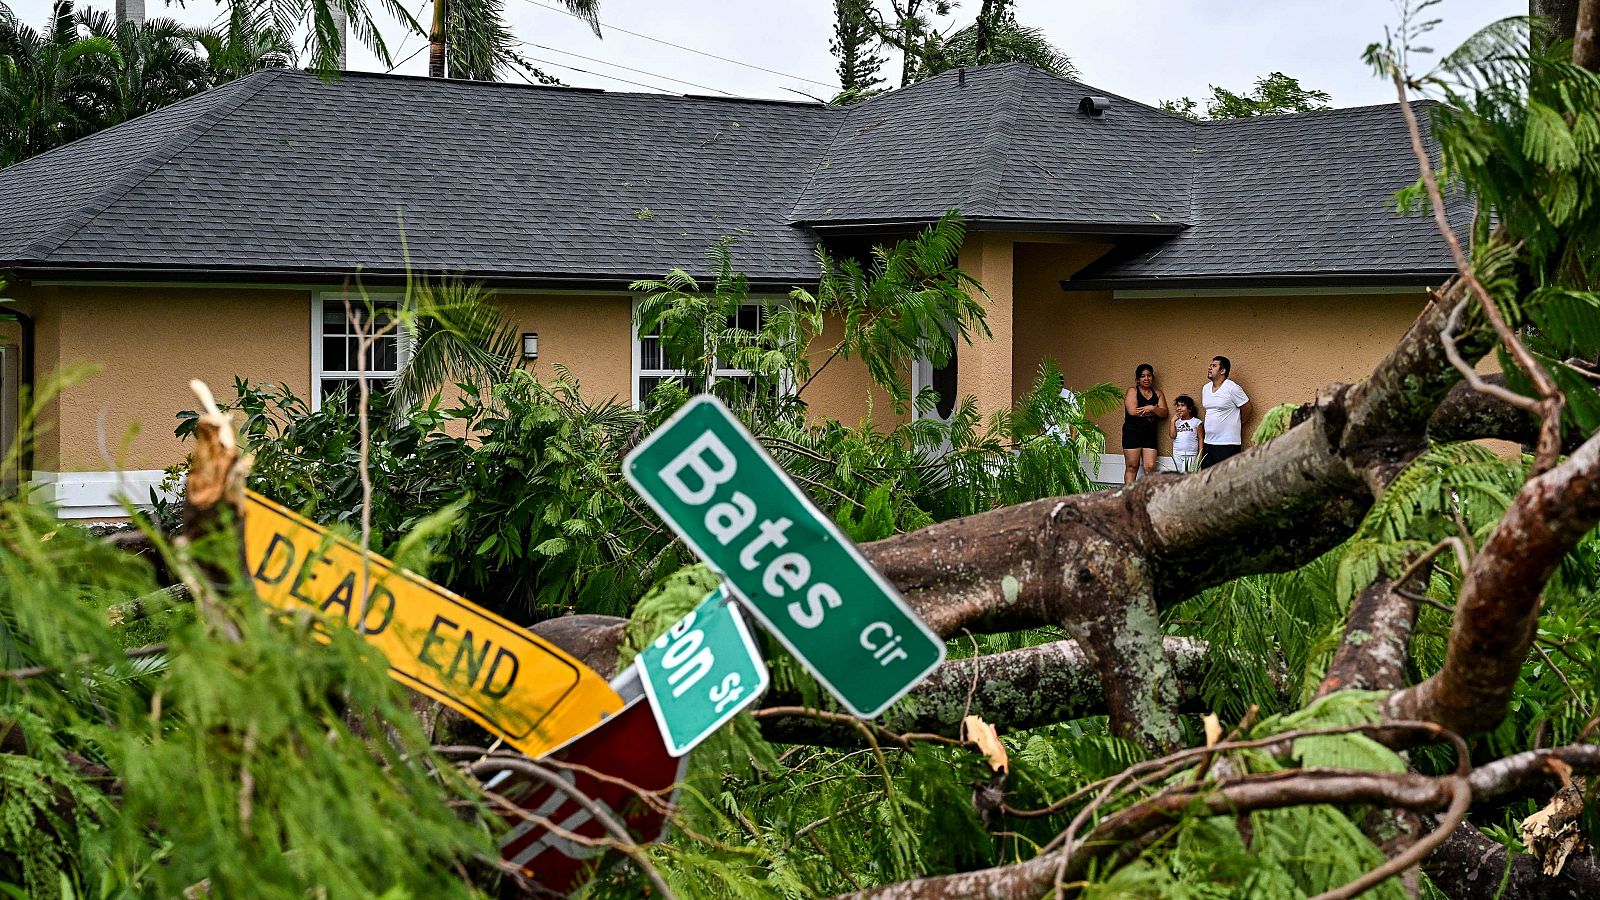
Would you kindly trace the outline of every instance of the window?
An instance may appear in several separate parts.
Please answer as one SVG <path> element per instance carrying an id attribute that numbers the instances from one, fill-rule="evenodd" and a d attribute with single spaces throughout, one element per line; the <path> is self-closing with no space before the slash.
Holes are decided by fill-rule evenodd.
<path id="1" fill-rule="evenodd" d="M 690 378 L 687 371 L 676 361 L 669 359 L 657 329 L 648 334 L 638 334 L 634 346 L 635 357 L 634 402 L 635 409 L 647 405 L 650 394 L 663 383 L 669 380 L 678 380 L 692 393 L 703 393 L 708 386 Z M 758 332 L 766 323 L 766 307 L 759 303 L 746 303 L 726 322 L 729 328 L 737 327 L 749 332 Z M 711 382 L 737 381 L 748 392 L 755 392 L 757 385 L 756 375 L 747 370 L 728 367 L 724 361 L 718 360 L 711 376 Z"/>
<path id="2" fill-rule="evenodd" d="M 360 339 L 357 330 L 357 321 L 368 334 L 389 326 L 387 332 L 370 341 L 365 362 L 365 375 L 370 389 L 381 390 L 394 378 L 405 357 L 404 340 L 398 328 L 390 326 L 400 303 L 397 299 L 373 299 L 370 313 L 366 304 L 353 300 L 347 313 L 343 295 L 313 296 L 312 305 L 312 406 L 319 410 L 324 402 L 342 393 L 352 411 L 356 405 Z"/>

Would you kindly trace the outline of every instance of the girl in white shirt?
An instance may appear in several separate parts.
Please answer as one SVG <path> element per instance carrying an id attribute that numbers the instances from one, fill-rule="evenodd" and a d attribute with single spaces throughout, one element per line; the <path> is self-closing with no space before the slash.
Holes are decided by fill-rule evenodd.
<path id="1" fill-rule="evenodd" d="M 1179 472 L 1186 473 L 1197 471 L 1199 459 L 1204 447 L 1204 431 L 1202 419 L 1195 417 L 1197 407 L 1194 400 L 1188 395 L 1181 395 L 1174 400 L 1175 414 L 1169 426 L 1172 443 L 1173 456 Z"/>

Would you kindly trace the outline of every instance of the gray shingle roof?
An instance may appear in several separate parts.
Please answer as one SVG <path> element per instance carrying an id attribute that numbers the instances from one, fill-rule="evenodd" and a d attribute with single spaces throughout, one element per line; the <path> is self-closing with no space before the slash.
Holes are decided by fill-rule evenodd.
<path id="1" fill-rule="evenodd" d="M 17 195 L 39 200 L 0 219 L 0 259 L 57 266 L 296 271 L 405 270 L 407 255 L 415 272 L 462 271 L 477 275 L 631 279 L 704 263 L 707 249 L 725 236 L 739 236 L 736 261 L 752 278 L 786 278 L 815 269 L 811 236 L 786 224 L 788 210 L 843 112 L 821 106 L 594 92 L 348 73 L 332 84 L 301 72 L 270 70 L 0 172 L 0 209 Z M 86 190 L 147 145 L 161 157 L 131 184 L 107 191 Z M 60 228 L 61 209 L 68 211 L 73 227 Z M 405 248 L 396 219 L 403 216 Z"/>
<path id="2" fill-rule="evenodd" d="M 1430 276 L 1449 264 L 1427 218 L 1394 216 L 1387 199 L 1416 173 L 1394 106 L 1198 124 L 1019 63 L 946 74 L 852 107 L 604 92 L 351 73 L 331 84 L 299 71 L 266 71 L 0 171 L 0 267 L 20 271 L 239 273 L 283 277 L 413 270 L 532 282 L 624 282 L 682 266 L 702 271 L 707 249 L 725 236 L 738 237 L 734 263 L 758 283 L 795 283 L 815 278 L 814 235 L 840 228 L 929 220 L 957 208 L 977 227 L 1144 235 L 1072 282 L 1102 286 L 1245 278 Z M 1087 94 L 1113 98 L 1103 119 L 1079 115 L 1077 103 Z"/>
<path id="3" fill-rule="evenodd" d="M 1182 224 L 1187 211 L 1188 160 L 1183 155 L 1193 127 L 1186 120 L 1022 64 L 1012 63 L 944 74 L 852 108 L 793 213 L 794 221 L 811 225 L 933 217 L 957 208 L 970 220 L 1078 223 L 1100 227 L 1137 226 L 1137 230 Z M 1088 94 L 1113 98 L 1113 110 L 1099 120 L 1078 114 L 1078 103 Z"/>
<path id="4" fill-rule="evenodd" d="M 1078 285 L 1139 281 L 1261 279 L 1308 274 L 1378 278 L 1394 274 L 1429 280 L 1454 269 L 1432 220 L 1424 215 L 1397 215 L 1391 206 L 1394 193 L 1417 179 L 1417 164 L 1399 107 L 1393 104 L 1248 119 L 1207 122 L 1195 126 L 1192 200 L 1185 232 L 1142 251 L 1117 255 L 1073 278 Z M 1450 218 L 1462 224 L 1471 214 L 1471 202 L 1457 191 L 1449 205 Z M 1426 110 L 1416 110 L 1426 129 Z"/>

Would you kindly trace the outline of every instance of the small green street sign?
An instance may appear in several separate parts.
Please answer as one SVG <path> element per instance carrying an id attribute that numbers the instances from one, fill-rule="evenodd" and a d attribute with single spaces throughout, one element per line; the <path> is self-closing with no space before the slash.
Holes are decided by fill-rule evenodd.
<path id="1" fill-rule="evenodd" d="M 658 726 L 671 756 L 682 757 L 765 692 L 770 680 L 764 661 L 730 594 L 721 585 L 637 656 L 638 670 Z"/>
<path id="2" fill-rule="evenodd" d="M 759 620 L 854 714 L 865 719 L 877 716 L 943 661 L 946 648 L 832 522 L 811 504 L 719 400 L 705 394 L 692 400 L 630 453 L 623 468 L 629 481 L 700 557 L 725 577 L 727 585 Z"/>

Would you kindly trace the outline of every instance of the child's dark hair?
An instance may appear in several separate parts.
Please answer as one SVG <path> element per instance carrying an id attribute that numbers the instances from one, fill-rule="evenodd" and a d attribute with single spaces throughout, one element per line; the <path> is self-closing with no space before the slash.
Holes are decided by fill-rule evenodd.
<path id="1" fill-rule="evenodd" d="M 1174 404 L 1185 404 L 1189 411 L 1191 417 L 1198 413 L 1198 408 L 1193 398 L 1186 394 L 1177 396 L 1174 401 Z"/>

